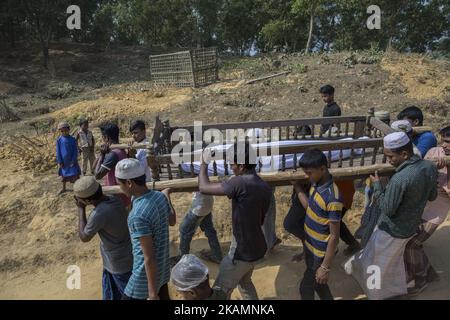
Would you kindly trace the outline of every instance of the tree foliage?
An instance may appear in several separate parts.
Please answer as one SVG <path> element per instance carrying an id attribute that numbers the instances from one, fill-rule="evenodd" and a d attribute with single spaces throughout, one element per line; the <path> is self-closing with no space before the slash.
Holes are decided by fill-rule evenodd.
<path id="1" fill-rule="evenodd" d="M 102 46 L 119 44 L 172 47 L 199 47 L 217 45 L 220 49 L 239 54 L 248 53 L 251 48 L 267 51 L 281 48 L 287 51 L 311 50 L 318 51 L 378 48 L 384 50 L 391 47 L 400 51 L 423 52 L 431 50 L 448 50 L 448 41 L 450 26 L 450 12 L 448 0 L 380 0 L 376 3 L 381 9 L 381 30 L 370 30 L 365 26 L 369 15 L 366 11 L 373 1 L 369 0 L 166 0 L 81 0 L 76 3 L 81 7 L 82 30 L 68 30 L 66 26 L 66 9 L 74 1 L 62 0 L 4 0 L 0 14 L 0 41 L 2 47 L 13 47 L 19 41 L 38 41 L 41 45 L 45 63 L 48 56 L 48 46 L 50 42 L 68 38 L 75 42 L 87 42 Z"/>

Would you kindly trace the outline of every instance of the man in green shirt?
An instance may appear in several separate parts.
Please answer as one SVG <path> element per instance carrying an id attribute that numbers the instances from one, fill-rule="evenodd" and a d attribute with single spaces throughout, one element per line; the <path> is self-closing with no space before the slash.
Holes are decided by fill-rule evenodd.
<path id="1" fill-rule="evenodd" d="M 385 189 L 382 185 L 377 173 L 371 177 L 374 187 L 374 197 L 378 199 L 380 210 L 380 217 L 377 225 L 365 248 L 349 260 L 345 265 L 347 273 L 352 274 L 360 284 L 369 299 L 387 299 L 407 294 L 406 276 L 404 260 L 404 251 L 406 243 L 415 233 L 421 221 L 421 217 L 427 202 L 435 200 L 437 196 L 437 169 L 435 165 L 414 155 L 412 142 L 404 132 L 396 132 L 385 136 L 384 141 L 384 152 L 390 164 L 397 169 Z"/>
<path id="2" fill-rule="evenodd" d="M 396 172 L 391 179 L 384 190 L 377 175 L 371 177 L 374 187 L 374 196 L 378 197 L 381 213 L 378 225 L 379 229 L 386 232 L 395 238 L 409 238 L 414 235 L 421 220 L 424 209 L 428 201 L 434 201 L 437 197 L 437 178 L 438 174 L 436 166 L 432 163 L 421 159 L 416 155 L 413 154 L 413 148 L 412 143 L 410 140 L 406 145 L 395 149 L 389 149 L 385 147 L 385 154 L 390 164 L 396 167 Z M 387 136 L 402 137 L 408 137 L 402 132 L 397 132 Z"/>

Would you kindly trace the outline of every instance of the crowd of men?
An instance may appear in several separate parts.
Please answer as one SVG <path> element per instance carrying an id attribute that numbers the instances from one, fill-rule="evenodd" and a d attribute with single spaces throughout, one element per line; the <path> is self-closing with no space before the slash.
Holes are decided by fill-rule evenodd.
<path id="1" fill-rule="evenodd" d="M 119 129 L 116 124 L 109 123 L 101 127 L 103 142 L 98 157 L 94 151 L 95 142 L 87 120 L 82 120 L 76 138 L 70 136 L 70 126 L 64 122 L 58 125 L 61 134 L 57 142 L 57 160 L 63 185 L 61 192 L 66 192 L 66 182 L 74 183 L 74 195 L 79 214 L 79 237 L 84 242 L 90 241 L 97 233 L 100 238 L 100 249 L 103 261 L 103 299 L 170 299 L 168 285 L 169 281 L 185 299 L 229 299 L 236 286 L 243 299 L 254 300 L 259 297 L 252 279 L 253 271 L 281 241 L 275 233 L 276 202 L 273 188 L 258 176 L 252 156 L 252 146 L 246 141 L 244 149 L 235 146 L 234 159 L 229 159 L 234 177 L 221 183 L 211 182 L 208 176 L 208 164 L 211 158 L 210 150 L 204 150 L 198 177 L 198 192 L 193 193 L 192 206 L 180 224 L 179 254 L 169 257 L 169 227 L 176 225 L 176 213 L 171 202 L 171 190 L 156 191 L 147 188 L 147 182 L 151 180 L 151 172 L 146 162 L 147 150 L 136 151 L 110 148 L 119 142 Z M 448 172 L 450 151 L 450 125 L 439 130 L 440 145 L 433 132 L 415 133 L 412 127 L 423 126 L 423 113 L 418 107 L 412 106 L 400 112 L 391 127 L 396 131 L 384 137 L 384 154 L 396 172 L 389 178 L 379 178 L 377 171 L 367 180 L 365 209 L 360 229 L 353 236 L 342 219 L 347 210 L 351 209 L 355 190 L 354 181 L 335 181 L 328 168 L 328 161 L 324 153 L 316 149 L 307 150 L 300 159 L 298 165 L 308 177 L 309 183 L 293 182 L 291 207 L 284 219 L 284 228 L 300 240 L 303 250 L 293 257 L 294 261 L 304 260 L 306 268 L 299 286 L 300 299 L 313 300 L 316 294 L 322 299 L 334 299 L 328 284 L 340 238 L 348 245 L 343 254 L 349 257 L 344 269 L 357 280 L 369 299 L 388 299 L 418 294 L 424 290 L 430 282 L 439 280 L 439 275 L 431 265 L 422 245 L 446 219 L 450 208 L 450 197 Z M 227 253 L 223 253 L 212 218 L 214 196 L 225 196 L 231 200 L 232 241 Z M 198 226 L 206 234 L 211 250 L 201 252 L 201 258 L 219 264 L 219 272 L 212 287 L 210 284 L 208 267 L 198 258 L 190 253 L 190 244 Z M 334 88 L 328 85 L 319 89 L 326 104 L 322 116 L 339 116 L 342 112 L 334 100 Z M 135 142 L 146 142 L 145 123 L 139 120 L 131 124 L 129 132 Z M 370 266 L 378 266 L 380 278 L 378 286 L 367 286 Z M 98 181 L 103 179 L 103 186 L 118 185 L 123 193 L 117 197 L 104 194 Z M 82 173 L 77 161 L 80 151 L 83 155 Z M 86 213 L 87 206 L 94 206 L 88 217 Z M 334 126 L 320 128 L 325 132 Z M 88 164 L 91 175 L 87 174 Z"/>

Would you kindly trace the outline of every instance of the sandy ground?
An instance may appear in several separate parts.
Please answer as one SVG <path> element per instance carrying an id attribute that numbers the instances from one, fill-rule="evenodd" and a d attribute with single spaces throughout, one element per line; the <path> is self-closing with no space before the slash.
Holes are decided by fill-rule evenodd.
<path id="1" fill-rule="evenodd" d="M 81 243 L 77 234 L 78 220 L 71 192 L 57 197 L 60 186 L 55 168 L 43 162 L 53 158 L 53 142 L 46 144 L 41 158 L 35 159 L 36 152 L 20 142 L 28 150 L 26 164 L 10 146 L 10 141 L 19 141 L 14 136 L 19 133 L 32 136 L 36 133 L 29 123 L 37 122 L 68 120 L 74 122 L 80 116 L 90 116 L 94 122 L 116 119 L 122 130 L 127 129 L 130 120 L 139 117 L 151 124 L 157 114 L 164 120 L 169 118 L 172 125 L 189 124 L 196 120 L 208 122 L 226 122 L 315 117 L 320 115 L 323 104 L 316 90 L 325 83 L 332 83 L 337 89 L 336 98 L 346 115 L 354 114 L 365 115 L 369 107 L 390 111 L 392 117 L 404 106 L 415 103 L 425 109 L 426 123 L 436 129 L 447 123 L 450 112 L 450 63 L 441 61 L 433 61 L 417 55 L 391 55 L 378 64 L 357 64 L 348 69 L 342 62 L 347 53 L 329 55 L 329 61 L 322 56 L 301 57 L 285 55 L 242 60 L 234 66 L 221 69 L 221 82 L 204 88 L 190 89 L 150 88 L 148 81 L 147 55 L 139 51 L 113 51 L 103 54 L 77 47 L 58 47 L 58 51 L 53 52 L 54 74 L 48 74 L 33 61 L 26 65 L 21 61 L 5 60 L 0 54 L 0 94 L 6 94 L 5 101 L 24 121 L 2 123 L 0 127 L 0 299 L 101 299 L 101 262 L 98 236 L 88 244 Z M 254 272 L 254 282 L 261 299 L 299 299 L 298 285 L 305 268 L 303 262 L 294 263 L 289 260 L 300 248 L 299 242 L 283 230 L 282 223 L 289 207 L 290 187 L 277 188 L 277 232 L 283 243 Z M 431 261 L 440 274 L 440 282 L 433 283 L 417 298 L 422 299 L 450 299 L 450 253 L 446 244 L 450 242 L 450 224 L 447 220 L 425 245 Z M 361 290 L 353 279 L 345 274 L 340 265 L 345 261 L 341 253 L 336 258 L 330 288 L 337 299 L 363 299 Z M 230 202 L 226 199 L 215 198 L 214 221 L 224 251 L 228 249 L 231 231 Z M 291 75 L 247 86 L 243 85 L 243 80 L 275 72 L 271 66 L 274 59 L 282 60 L 282 69 L 293 67 Z M 71 264 L 81 267 L 81 290 L 70 290 L 66 288 L 67 269 Z M 352 230 L 358 226 L 361 214 L 362 194 L 358 192 L 354 208 L 344 217 Z M 190 194 L 178 194 L 173 197 L 179 223 L 190 205 Z M 208 247 L 206 239 L 199 232 L 194 239 L 191 250 L 194 254 Z M 89 65 L 89 71 L 81 73 L 72 72 L 70 66 L 73 61 Z M 172 254 L 175 254 L 178 241 L 178 225 L 171 229 Z M 217 265 L 209 264 L 212 280 L 217 275 Z M 300 64 L 307 66 L 307 72 L 300 72 L 295 68 Z M 239 300 L 240 296 L 236 290 L 232 297 Z M 39 54 L 38 47 L 34 53 L 28 49 L 27 54 Z M 340 253 L 345 247 L 340 243 Z"/>
<path id="2" fill-rule="evenodd" d="M 0 199 L 2 214 L 0 241 L 1 252 L 0 257 L 0 299 L 101 299 L 101 280 L 102 264 L 98 247 L 100 238 L 96 237 L 88 244 L 81 243 L 77 237 L 77 224 L 76 209 L 70 199 L 70 193 L 58 198 L 52 193 L 58 189 L 59 185 L 52 176 L 36 176 L 10 173 L 11 164 L 5 161 L 0 161 L 0 175 L 10 182 L 8 187 L 0 185 L 1 192 Z M 253 277 L 260 299 L 299 299 L 298 286 L 305 268 L 304 262 L 294 263 L 290 258 L 301 249 L 297 241 L 282 230 L 282 221 L 288 209 L 290 192 L 289 187 L 281 187 L 276 190 L 277 204 L 277 233 L 284 243 L 277 248 L 257 267 Z M 450 299 L 450 253 L 444 244 L 450 241 L 450 222 L 446 221 L 425 245 L 431 261 L 441 276 L 440 282 L 432 283 L 417 299 Z M 341 266 L 345 259 L 341 252 L 334 262 L 331 284 L 331 289 L 336 299 L 364 299 L 363 293 L 356 282 L 344 272 Z M 230 204 L 228 200 L 216 197 L 214 219 L 224 252 L 228 249 L 230 230 Z M 68 290 L 66 283 L 68 276 L 67 270 L 70 265 L 78 265 L 81 271 L 81 289 Z M 189 194 L 173 196 L 179 224 L 189 205 Z M 192 244 L 192 254 L 208 248 L 207 241 L 199 231 Z M 350 210 L 345 219 L 348 225 L 354 230 L 360 217 L 360 209 Z M 171 252 L 175 255 L 178 242 L 178 223 L 171 231 Z M 215 278 L 219 267 L 215 264 L 207 263 L 210 269 L 211 279 Z M 357 209 L 361 206 L 362 195 L 357 193 L 355 204 Z M 37 187 L 36 181 L 41 181 L 45 187 L 45 191 Z M 232 297 L 240 300 L 240 295 L 236 289 Z M 28 207 L 31 211 L 23 212 L 18 208 Z M 340 243 L 340 252 L 345 248 L 345 244 Z M 5 207 L 12 209 L 6 215 Z M 5 232 L 6 228 L 15 232 Z"/>
<path id="3" fill-rule="evenodd" d="M 42 268 L 21 274 L 11 275 L 7 273 L 0 283 L 0 299 L 84 299 L 95 300 L 101 298 L 101 277 L 102 265 L 100 257 L 96 254 L 87 261 L 77 263 L 81 271 L 81 289 L 67 289 L 66 282 L 69 275 L 67 271 L 68 265 L 57 262 Z M 298 286 L 305 268 L 304 262 L 294 263 L 289 260 L 299 249 L 298 245 L 287 245 L 283 244 L 270 254 L 263 263 L 257 266 L 253 276 L 253 280 L 260 298 L 264 300 L 280 299 L 299 300 Z M 428 242 L 425 247 L 432 263 L 440 275 L 441 281 L 432 284 L 415 299 L 450 299 L 449 285 L 450 281 L 450 252 L 442 244 L 450 241 L 450 222 L 442 225 Z M 346 299 L 365 299 L 364 294 L 356 282 L 350 276 L 346 275 L 341 266 L 345 259 L 342 255 L 338 255 L 334 264 L 330 284 L 331 290 L 337 300 Z M 206 239 L 198 239 L 193 242 L 194 252 L 208 247 Z M 218 269 L 217 264 L 207 263 L 210 270 L 211 282 L 216 277 Z M 240 295 L 236 289 L 232 295 L 232 299 L 240 299 Z M 174 296 L 173 288 L 171 288 L 172 296 Z M 341 243 L 340 250 L 344 248 Z"/>

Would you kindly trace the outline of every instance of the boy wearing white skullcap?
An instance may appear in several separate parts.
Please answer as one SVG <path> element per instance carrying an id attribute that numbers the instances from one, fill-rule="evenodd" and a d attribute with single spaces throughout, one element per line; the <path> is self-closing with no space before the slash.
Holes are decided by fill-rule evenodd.
<path id="1" fill-rule="evenodd" d="M 102 189 L 100 185 L 93 176 L 84 176 L 75 182 L 74 187 L 74 193 L 79 215 L 79 237 L 84 242 L 89 242 L 97 233 L 100 238 L 100 249 L 103 262 L 102 291 L 104 300 L 120 300 L 124 294 L 125 288 L 131 275 L 133 260 L 130 237 L 127 224 L 127 212 L 121 200 L 117 197 L 110 197 L 103 194 Z M 89 204 L 95 207 L 90 214 L 88 220 L 86 217 L 86 208 Z"/>
<path id="2" fill-rule="evenodd" d="M 218 288 L 211 288 L 209 282 L 209 275 L 207 266 L 199 259 L 195 255 L 189 254 L 185 254 L 173 268 L 171 274 L 171 279 L 174 286 L 183 297 L 186 300 L 226 300 L 227 296 L 226 293 Z"/>
<path id="3" fill-rule="evenodd" d="M 166 189 L 161 192 L 147 189 L 145 169 L 140 164 L 139 160 L 128 158 L 118 162 L 115 169 L 115 176 L 122 192 L 126 195 L 133 198 L 131 210 L 128 217 L 128 223 L 133 249 L 133 268 L 132 275 L 125 289 L 124 299 L 130 300 L 169 300 L 168 283 L 170 279 L 169 248 L 169 225 L 174 226 L 176 222 L 176 214 L 170 201 L 170 190 Z"/>
<path id="4" fill-rule="evenodd" d="M 369 299 L 386 299 L 406 294 L 410 291 L 407 287 L 405 268 L 410 268 L 409 264 L 405 266 L 404 253 L 407 242 L 414 236 L 421 221 L 421 217 L 427 202 L 437 198 L 437 169 L 431 162 L 423 160 L 413 154 L 412 142 L 405 132 L 395 132 L 384 137 L 384 153 L 391 165 L 395 167 L 395 172 L 384 189 L 376 172 L 371 178 L 374 188 L 374 197 L 378 202 L 380 213 L 378 223 L 370 239 L 362 252 L 349 260 L 345 265 L 346 271 L 354 276 L 365 292 Z M 368 277 L 372 274 L 366 272 L 371 265 L 379 267 L 381 288 L 367 287 Z M 422 290 L 426 283 L 418 283 L 416 290 Z"/>

